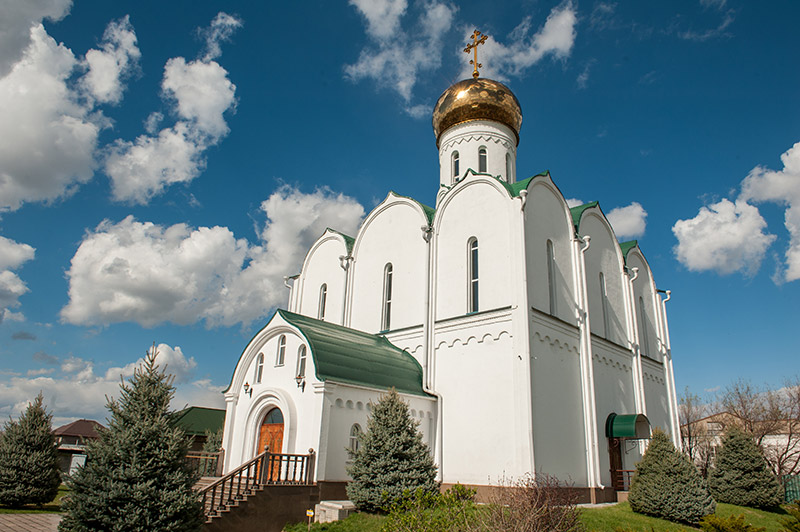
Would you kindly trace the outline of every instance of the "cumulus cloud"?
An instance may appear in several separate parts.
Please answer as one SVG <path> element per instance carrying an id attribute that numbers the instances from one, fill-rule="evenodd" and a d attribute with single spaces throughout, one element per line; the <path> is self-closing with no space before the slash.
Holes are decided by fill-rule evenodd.
<path id="1" fill-rule="evenodd" d="M 35 1 L 21 1 L 3 2 L 0 19 L 0 77 L 5 76 L 22 56 L 23 52 L 31 44 L 31 28 L 37 25 L 44 19 L 55 21 L 60 20 L 67 15 L 72 4 L 72 0 L 39 0 Z"/>
<path id="2" fill-rule="evenodd" d="M 85 236 L 73 258 L 67 275 L 69 282 L 69 302 L 61 311 L 62 321 L 82 325 L 103 325 L 117 322 L 132 321 L 148 327 L 167 322 L 186 324 L 204 321 L 207 326 L 247 324 L 284 302 L 287 295 L 282 276 L 298 271 L 307 248 L 330 226 L 353 235 L 365 213 L 363 207 L 351 198 L 322 188 L 308 194 L 284 185 L 260 205 L 266 218 L 257 243 L 250 244 L 245 239 L 237 239 L 229 229 L 219 226 L 194 228 L 181 223 L 166 227 L 128 217 L 117 223 L 106 220 Z"/>
<path id="3" fill-rule="evenodd" d="M 679 242 L 674 249 L 677 259 L 691 271 L 703 271 L 712 270 L 724 275 L 739 272 L 752 276 L 758 271 L 767 249 L 775 239 L 775 235 L 765 232 L 767 225 L 757 208 L 740 199 L 734 202 L 724 199 L 717 203 L 702 207 L 694 218 L 676 221 L 672 229 Z"/>
<path id="4" fill-rule="evenodd" d="M 118 21 L 111 22 L 106 29 L 102 40 L 100 49 L 92 49 L 87 52 L 84 60 L 87 72 L 81 80 L 81 84 L 88 94 L 92 95 L 97 101 L 104 103 L 119 103 L 124 89 L 122 82 L 123 77 L 129 74 L 141 55 L 137 45 L 137 37 L 127 15 Z"/>
<path id="5" fill-rule="evenodd" d="M 574 198 L 566 198 L 565 200 L 567 204 L 570 208 L 578 206 L 585 204 L 585 202 L 580 199 Z"/>
<path id="6" fill-rule="evenodd" d="M 35 249 L 29 245 L 16 242 L 7 238 L 0 236 L 0 323 L 5 319 L 21 318 L 21 316 L 9 309 L 19 307 L 19 298 L 28 291 L 27 286 L 13 270 L 18 268 L 26 262 L 34 258 Z"/>
<path id="7" fill-rule="evenodd" d="M 190 183 L 205 167 L 204 152 L 221 141 L 230 132 L 223 114 L 235 108 L 235 85 L 228 79 L 226 70 L 212 59 L 220 54 L 219 43 L 227 39 L 242 22 L 224 13 L 219 13 L 206 32 L 208 51 L 203 59 L 188 62 L 182 57 L 171 58 L 166 62 L 161 87 L 163 96 L 178 119 L 173 126 L 165 128 L 155 135 L 155 131 L 163 117 L 160 113 L 151 114 L 145 123 L 148 134 L 140 136 L 133 142 L 120 139 L 108 148 L 103 168 L 111 180 L 113 196 L 115 200 L 143 204 L 173 183 Z"/>
<path id="8" fill-rule="evenodd" d="M 442 39 L 452 26 L 453 18 L 457 8 L 450 4 L 433 0 L 422 3 L 420 15 L 414 23 L 406 24 L 414 31 L 414 38 L 410 38 L 410 30 L 404 27 L 402 21 L 407 17 L 407 0 L 351 0 L 350 4 L 356 8 L 366 21 L 366 30 L 371 42 L 361 52 L 357 62 L 345 67 L 345 76 L 354 82 L 370 78 L 380 86 L 395 90 L 403 99 L 406 110 L 413 116 L 419 115 L 418 106 L 411 105 L 413 89 L 420 73 L 438 68 L 441 63 Z M 398 41 L 404 45 L 398 46 Z"/>
<path id="9" fill-rule="evenodd" d="M 617 237 L 624 239 L 641 237 L 645 233 L 647 213 L 639 202 L 633 202 L 629 205 L 624 207 L 618 207 L 611 210 L 606 216 L 609 222 L 612 226 Z"/>
<path id="10" fill-rule="evenodd" d="M 570 55 L 576 37 L 577 11 L 571 2 L 565 2 L 553 8 L 547 18 L 543 27 L 532 35 L 532 17 L 525 17 L 522 21 L 509 35 L 505 44 L 489 36 L 479 57 L 480 62 L 484 64 L 481 75 L 505 81 L 510 76 L 519 76 L 530 67 L 546 57 L 550 56 L 557 59 L 565 59 Z M 466 64 L 461 76 L 466 77 L 471 75 L 472 67 Z"/>
<path id="11" fill-rule="evenodd" d="M 156 360 L 160 370 L 173 375 L 175 384 L 180 384 L 189 382 L 197 365 L 193 357 L 186 358 L 179 346 L 173 348 L 166 344 L 162 343 L 155 346 Z M 144 363 L 144 358 L 141 358 L 136 361 L 128 364 L 122 367 L 113 367 L 108 369 L 104 378 L 107 380 L 118 380 L 122 377 L 127 379 L 134 375 L 134 371 Z M 151 348 L 148 352 L 153 352 Z"/>

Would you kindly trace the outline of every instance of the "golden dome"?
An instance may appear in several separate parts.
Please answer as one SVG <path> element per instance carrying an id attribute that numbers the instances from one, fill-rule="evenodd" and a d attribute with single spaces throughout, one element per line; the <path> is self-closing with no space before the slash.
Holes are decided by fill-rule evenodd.
<path id="1" fill-rule="evenodd" d="M 474 78 L 461 81 L 448 88 L 439 98 L 434 108 L 433 117 L 433 127 L 438 147 L 441 134 L 449 128 L 457 124 L 474 120 L 493 120 L 504 124 L 510 128 L 516 136 L 519 144 L 519 132 L 522 122 L 522 113 L 520 105 L 516 97 L 508 87 L 494 80 L 483 78 Z"/>

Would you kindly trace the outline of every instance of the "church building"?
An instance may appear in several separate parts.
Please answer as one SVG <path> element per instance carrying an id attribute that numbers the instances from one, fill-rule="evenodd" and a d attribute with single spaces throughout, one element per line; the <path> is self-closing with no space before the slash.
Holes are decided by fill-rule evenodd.
<path id="1" fill-rule="evenodd" d="M 233 469 L 265 450 L 282 453 L 316 453 L 316 482 L 346 483 L 349 449 L 357 449 L 359 432 L 365 430 L 371 406 L 392 386 L 405 401 L 433 455 L 442 485 L 459 483 L 481 487 L 529 474 L 549 474 L 580 489 L 585 500 L 611 500 L 615 490 L 626 489 L 626 474 L 640 458 L 651 429 L 659 426 L 679 444 L 677 406 L 665 305 L 670 293 L 657 290 L 652 270 L 636 241 L 619 243 L 598 202 L 570 208 L 548 172 L 518 180 L 516 159 L 523 113 L 516 97 L 506 85 L 476 74 L 443 92 L 433 111 L 433 128 L 439 155 L 439 184 L 435 208 L 393 192 L 368 214 L 355 236 L 328 229 L 309 249 L 299 274 L 287 279 L 289 294 L 287 309 L 279 309 L 242 351 L 225 396 L 227 406 L 224 430 L 225 472 Z"/>

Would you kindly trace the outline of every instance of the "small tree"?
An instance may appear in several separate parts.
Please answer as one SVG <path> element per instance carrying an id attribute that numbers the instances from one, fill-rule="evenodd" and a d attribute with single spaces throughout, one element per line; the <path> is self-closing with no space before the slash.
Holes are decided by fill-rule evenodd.
<path id="1" fill-rule="evenodd" d="M 636 512 L 664 518 L 675 522 L 696 523 L 704 516 L 714 513 L 716 505 L 706 486 L 705 482 L 687 456 L 677 450 L 664 432 L 655 429 L 650 444 L 642 459 L 637 465 L 629 495 L 629 501 L 632 509 Z"/>
<path id="2" fill-rule="evenodd" d="M 43 504 L 51 501 L 56 497 L 61 479 L 55 440 L 52 430 L 52 415 L 47 413 L 44 407 L 42 393 L 39 394 L 17 421 L 9 420 L 4 427 L 4 431 L 0 437 L 0 504 L 12 507 L 17 507 L 27 504 Z"/>
<path id="3" fill-rule="evenodd" d="M 766 508 L 779 505 L 782 501 L 782 495 L 780 485 L 768 464 L 760 448 L 753 440 L 751 436 L 733 427 L 725 436 L 716 457 L 715 464 L 709 476 L 709 486 L 712 494 L 718 501 L 738 505 L 759 508 Z"/>
<path id="4" fill-rule="evenodd" d="M 428 448 L 417 429 L 418 423 L 410 417 L 408 407 L 395 390 L 391 389 L 374 406 L 367 422 L 367 430 L 359 436 L 359 449 L 352 453 L 353 463 L 347 470 L 353 480 L 347 485 L 347 496 L 359 509 L 372 512 L 383 510 L 400 499 L 405 491 L 413 493 L 420 489 L 424 492 L 435 492 L 439 487 L 435 479 L 436 469 Z"/>
<path id="5" fill-rule="evenodd" d="M 706 423 L 702 421 L 708 414 L 708 406 L 701 402 L 700 397 L 690 392 L 687 386 L 679 399 L 679 405 L 678 409 L 681 431 L 682 448 L 698 469 L 703 477 L 707 477 L 708 472 L 711 462 L 714 437 L 710 433 Z"/>
<path id="6" fill-rule="evenodd" d="M 188 466 L 185 458 L 190 443 L 181 428 L 174 426 L 174 413 L 168 409 L 173 393 L 172 378 L 159 371 L 156 362 L 157 354 L 154 349 L 147 354 L 142 366 L 136 369 L 128 384 L 122 382 L 119 400 L 109 399 L 107 406 L 111 413 L 108 429 L 99 429 L 100 439 L 88 445 L 86 464 L 67 482 L 72 492 L 61 507 L 65 513 L 58 528 L 62 531 L 140 531 L 167 530 L 179 532 L 198 530 L 203 521 L 202 509 L 193 487 L 195 475 Z"/>

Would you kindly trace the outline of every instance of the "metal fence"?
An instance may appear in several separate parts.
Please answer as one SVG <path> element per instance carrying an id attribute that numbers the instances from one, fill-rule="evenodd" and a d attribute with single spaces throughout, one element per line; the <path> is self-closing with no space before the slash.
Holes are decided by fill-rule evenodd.
<path id="1" fill-rule="evenodd" d="M 783 480 L 785 497 L 785 501 L 790 503 L 800 501 L 800 475 L 784 475 Z"/>

